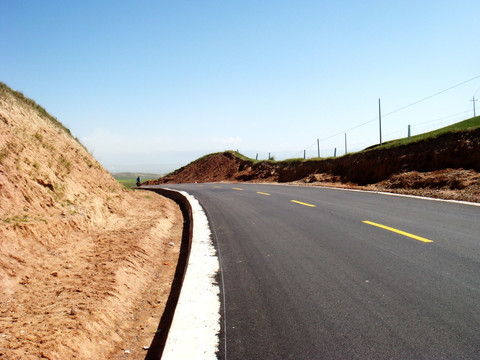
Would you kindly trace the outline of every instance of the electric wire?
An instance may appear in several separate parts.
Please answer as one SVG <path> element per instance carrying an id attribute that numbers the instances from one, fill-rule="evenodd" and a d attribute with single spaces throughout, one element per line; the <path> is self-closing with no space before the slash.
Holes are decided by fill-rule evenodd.
<path id="1" fill-rule="evenodd" d="M 462 82 L 443 90 L 414 102 L 407 105 L 401 107 L 395 110 L 385 114 L 382 114 L 382 118 L 398 112 L 415 105 L 429 99 L 439 95 L 455 88 L 465 84 L 476 79 L 480 78 L 480 74 L 468 80 Z"/>
<path id="2" fill-rule="evenodd" d="M 477 79 L 480 78 L 480 74 L 469 79 L 456 84 L 445 89 L 423 98 L 406 105 L 402 106 L 399 108 L 385 114 L 382 114 L 382 118 L 386 117 L 399 112 L 427 100 L 449 91 L 460 86 Z M 331 139 L 340 135 L 345 134 L 352 131 L 364 126 L 375 121 L 378 121 L 378 117 L 372 119 L 360 124 L 348 129 L 320 139 L 318 140 L 321 142 Z M 313 144 L 306 148 L 307 150 L 317 144 Z M 475 97 L 480 90 L 480 88 L 474 93 Z M 304 151 L 303 150 L 296 153 L 295 155 L 300 154 Z M 448 117 L 452 117 L 456 115 L 452 115 Z"/>
<path id="3" fill-rule="evenodd" d="M 480 74 L 467 80 L 461 82 L 442 90 L 418 100 L 408 104 L 400 107 L 388 113 L 382 114 L 382 118 L 384 118 L 391 115 L 402 111 L 413 106 L 432 98 L 456 88 L 461 86 L 472 81 L 480 78 Z M 318 141 L 323 142 L 333 138 L 350 132 L 373 122 L 378 121 L 378 116 L 369 120 L 337 133 L 328 136 L 323 138 L 318 138 Z M 299 155 L 304 154 L 306 150 L 308 150 L 317 145 L 317 142 L 306 147 L 302 150 L 297 152 L 293 155 L 294 158 Z M 464 114 L 469 111 L 462 112 L 438 119 L 430 121 L 428 122 L 430 123 Z M 366 140 L 360 143 L 350 145 L 353 146 L 363 143 L 374 141 L 375 140 Z M 474 92 L 474 98 L 480 91 L 480 87 Z M 421 125 L 426 123 L 418 123 L 414 125 Z M 399 130 L 394 133 L 400 133 L 403 130 Z M 391 133 L 385 136 L 392 136 L 392 133 Z M 332 149 L 325 149 L 324 152 Z"/>

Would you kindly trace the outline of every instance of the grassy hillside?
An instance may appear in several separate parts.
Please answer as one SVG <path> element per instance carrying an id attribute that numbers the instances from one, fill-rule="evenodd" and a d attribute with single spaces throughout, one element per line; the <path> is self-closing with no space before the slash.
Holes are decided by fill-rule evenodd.
<path id="1" fill-rule="evenodd" d="M 403 145 L 414 142 L 421 141 L 437 137 L 443 134 L 456 132 L 461 131 L 472 130 L 480 127 L 480 115 L 448 126 L 425 133 L 413 136 L 409 139 L 407 138 L 403 138 L 396 140 L 386 142 L 382 145 L 375 145 L 367 149 L 377 148 L 389 148 Z"/>

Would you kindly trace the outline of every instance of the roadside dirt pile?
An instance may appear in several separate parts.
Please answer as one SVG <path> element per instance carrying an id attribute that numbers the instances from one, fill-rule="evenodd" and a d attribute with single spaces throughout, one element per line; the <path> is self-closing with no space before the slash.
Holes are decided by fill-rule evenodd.
<path id="1" fill-rule="evenodd" d="M 386 191 L 424 196 L 480 202 L 480 128 L 472 130 L 444 134 L 434 138 L 396 147 L 373 149 L 337 158 L 305 161 L 301 160 L 272 162 L 268 161 L 256 162 L 241 159 L 235 152 L 217 153 L 201 158 L 163 178 L 148 182 L 152 184 L 167 183 L 229 181 L 273 182 L 357 188 L 379 191 Z"/>
<path id="2" fill-rule="evenodd" d="M 439 198 L 475 202 L 480 202 L 480 173 L 474 170 L 454 169 L 445 169 L 429 172 L 421 172 L 415 171 L 402 173 L 394 175 L 389 179 L 366 187 L 374 190 L 406 194 Z"/>
<path id="3" fill-rule="evenodd" d="M 130 353 L 127 358 L 145 358 L 145 352 L 142 348 L 150 344 L 159 323 L 170 289 L 179 252 L 183 219 L 180 210 L 174 202 L 152 193 L 127 191 L 111 177 L 87 151 L 64 127 L 31 100 L 0 83 L 0 358 L 11 359 L 111 359 L 124 357 L 127 349 Z"/>
<path id="4" fill-rule="evenodd" d="M 144 183 L 150 185 L 170 183 L 184 183 L 207 182 L 232 181 L 238 181 L 254 179 L 270 180 L 276 181 L 278 177 L 273 166 L 267 162 L 263 162 L 255 164 L 249 161 L 242 160 L 232 152 L 227 151 L 223 153 L 218 153 L 207 155 L 157 180 L 151 180 Z"/>

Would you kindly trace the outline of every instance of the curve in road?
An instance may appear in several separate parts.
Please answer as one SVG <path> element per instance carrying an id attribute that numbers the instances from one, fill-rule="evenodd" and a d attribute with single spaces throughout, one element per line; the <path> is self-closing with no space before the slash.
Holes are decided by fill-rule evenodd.
<path id="1" fill-rule="evenodd" d="M 358 358 L 381 359 L 389 358 L 436 359 L 446 358 L 465 359 L 480 358 L 480 344 L 478 337 L 480 326 L 480 208 L 461 204 L 364 192 L 341 191 L 325 188 L 248 184 L 183 184 L 167 187 L 187 191 L 198 199 L 207 213 L 220 257 L 224 286 L 222 297 L 223 316 L 218 356 L 227 359 L 267 359 Z"/>

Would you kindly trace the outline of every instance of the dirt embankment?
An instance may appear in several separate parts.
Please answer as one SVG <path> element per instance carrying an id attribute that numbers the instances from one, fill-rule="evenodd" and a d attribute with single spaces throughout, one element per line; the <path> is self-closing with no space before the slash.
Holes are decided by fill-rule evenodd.
<path id="1" fill-rule="evenodd" d="M 424 196 L 480 202 L 480 129 L 445 134 L 436 138 L 392 148 L 381 148 L 330 159 L 286 162 L 271 162 L 265 161 L 257 163 L 240 159 L 232 152 L 217 153 L 201 158 L 165 177 L 151 182 L 150 184 L 166 183 L 230 181 L 275 182 L 358 188 L 379 191 L 386 191 Z"/>
<path id="2" fill-rule="evenodd" d="M 226 181 L 233 181 L 257 179 L 277 181 L 278 177 L 275 168 L 270 164 L 266 162 L 262 162 L 255 165 L 248 161 L 242 160 L 231 152 L 224 152 L 207 155 L 157 180 L 152 180 L 145 182 L 145 184 L 152 185 L 158 184 L 175 183 L 215 182 Z"/>
<path id="3" fill-rule="evenodd" d="M 145 358 L 144 346 L 149 346 L 159 323 L 171 286 L 180 247 L 183 216 L 175 203 L 153 193 L 138 193 L 126 190 L 116 182 L 80 144 L 62 127 L 31 101 L 0 84 L 0 198 L 0 359 L 88 359 Z"/>
<path id="4" fill-rule="evenodd" d="M 328 159 L 319 161 L 309 161 L 282 167 L 279 172 L 278 182 L 286 182 L 300 180 L 312 174 L 327 173 L 339 177 L 342 182 L 350 182 L 360 185 L 374 184 L 389 179 L 392 175 L 411 171 L 426 172 L 448 169 L 472 169 L 480 172 L 480 128 L 475 130 L 445 134 L 436 138 L 397 147 L 384 149 L 376 149 L 344 156 L 339 158 Z"/>

